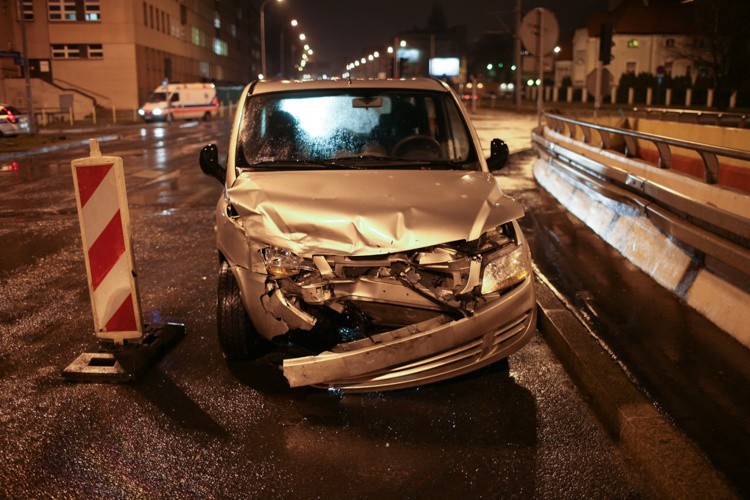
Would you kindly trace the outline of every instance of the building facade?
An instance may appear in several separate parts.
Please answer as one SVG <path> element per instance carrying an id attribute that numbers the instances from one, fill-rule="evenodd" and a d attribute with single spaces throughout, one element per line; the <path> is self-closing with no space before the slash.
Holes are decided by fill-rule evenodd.
<path id="1" fill-rule="evenodd" d="M 591 17 L 585 27 L 576 30 L 573 36 L 571 52 L 556 61 L 555 82 L 559 84 L 565 76 L 570 76 L 574 88 L 585 88 L 588 76 L 596 70 L 599 58 L 601 24 L 608 23 L 613 26 L 611 61 L 606 67 L 613 76 L 612 83 L 616 85 L 624 73 L 650 73 L 656 76 L 663 75 L 695 77 L 696 73 L 691 55 L 695 56 L 697 39 L 689 22 L 690 17 L 683 4 L 650 4 L 641 0 L 626 0 L 607 13 L 598 13 Z"/>
<path id="2" fill-rule="evenodd" d="M 97 105 L 107 108 L 134 109 L 160 84 L 168 78 L 172 82 L 214 81 L 218 84 L 244 84 L 256 76 L 259 69 L 259 28 L 257 3 L 236 0 L 0 0 L 0 48 L 5 54 L 23 51 L 22 35 L 25 30 L 27 52 L 33 79 L 33 97 L 35 108 L 49 106 L 57 95 L 59 107 L 64 108 L 75 94 L 76 100 L 87 96 Z M 25 95 L 20 95 L 22 69 L 12 58 L 7 56 L 0 59 L 0 100 L 11 102 L 23 97 L 20 107 L 25 108 Z M 24 12 L 23 25 L 19 10 Z"/>

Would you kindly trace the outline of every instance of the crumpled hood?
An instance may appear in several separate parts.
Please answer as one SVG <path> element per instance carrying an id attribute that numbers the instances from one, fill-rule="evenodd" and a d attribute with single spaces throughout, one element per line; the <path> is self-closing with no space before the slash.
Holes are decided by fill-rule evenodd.
<path id="1" fill-rule="evenodd" d="M 239 215 L 248 238 L 290 250 L 299 256 L 328 255 L 364 256 L 410 250 L 458 240 L 474 240 L 486 231 L 523 215 L 522 207 L 505 196 L 490 173 L 478 171 L 428 170 L 327 170 L 297 171 L 249 172 L 240 175 L 228 192 L 230 201 Z"/>

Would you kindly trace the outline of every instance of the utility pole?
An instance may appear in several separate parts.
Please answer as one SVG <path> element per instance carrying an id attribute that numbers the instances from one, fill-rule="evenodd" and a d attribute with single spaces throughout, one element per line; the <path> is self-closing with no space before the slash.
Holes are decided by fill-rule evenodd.
<path id="1" fill-rule="evenodd" d="M 27 107 L 30 131 L 33 135 L 37 131 L 35 115 L 32 96 L 32 91 L 30 77 L 30 70 L 28 58 L 27 42 L 25 20 L 25 14 L 22 7 L 21 0 L 17 0 L 16 3 L 17 13 L 18 11 L 22 43 L 23 70 L 24 72 Z"/>
<path id="2" fill-rule="evenodd" d="M 521 41 L 520 37 L 521 15 L 521 0 L 516 0 L 515 5 L 515 20 L 514 53 L 514 63 L 516 67 L 515 90 L 515 102 L 517 111 L 520 111 L 521 105 Z"/>

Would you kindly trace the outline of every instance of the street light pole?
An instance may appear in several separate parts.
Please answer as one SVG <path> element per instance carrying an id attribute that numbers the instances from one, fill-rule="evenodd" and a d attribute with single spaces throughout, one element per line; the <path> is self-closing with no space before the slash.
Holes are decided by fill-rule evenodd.
<path id="1" fill-rule="evenodd" d="M 260 19 L 261 53 L 261 70 L 263 78 L 267 78 L 266 57 L 265 28 L 265 18 L 264 11 L 266 4 L 267 4 L 273 1 L 281 2 L 283 0 L 266 0 L 261 4 L 260 11 Z"/>
<path id="2" fill-rule="evenodd" d="M 19 0 L 16 4 L 19 16 L 20 28 L 22 39 L 22 46 L 23 68 L 24 74 L 28 116 L 29 120 L 29 127 L 32 134 L 36 133 L 37 126 L 33 103 L 31 82 L 30 79 L 30 70 L 28 56 L 25 16 L 22 3 Z"/>

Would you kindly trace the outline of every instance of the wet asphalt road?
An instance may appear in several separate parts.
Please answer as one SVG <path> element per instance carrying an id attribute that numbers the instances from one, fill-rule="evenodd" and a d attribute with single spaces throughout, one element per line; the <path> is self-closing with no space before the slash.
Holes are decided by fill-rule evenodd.
<path id="1" fill-rule="evenodd" d="M 130 128 L 120 141 L 102 144 L 102 152 L 124 157 L 142 305 L 147 322 L 174 321 L 185 323 L 188 335 L 139 382 L 122 385 L 64 383 L 59 372 L 77 356 L 94 348 L 90 307 L 69 165 L 70 159 L 86 155 L 81 150 L 19 159 L 19 170 L 0 172 L 0 286 L 4 298 L 0 308 L 0 497 L 22 498 L 50 496 L 101 497 L 365 497 L 640 497 L 646 490 L 614 443 L 610 440 L 544 341 L 537 335 L 527 347 L 510 358 L 509 366 L 497 365 L 466 377 L 419 389 L 359 395 L 287 387 L 271 355 L 262 362 L 226 364 L 220 354 L 214 328 L 217 261 L 213 229 L 213 207 L 219 195 L 219 184 L 199 172 L 196 158 L 201 144 L 216 140 L 225 155 L 228 132 L 226 121 L 184 126 Z"/>

